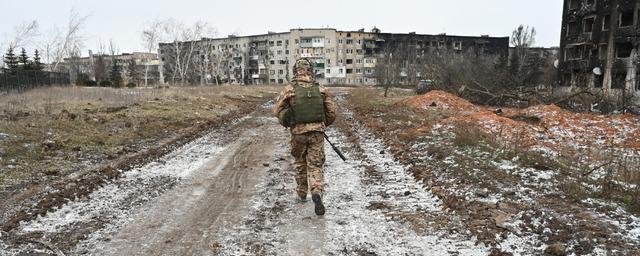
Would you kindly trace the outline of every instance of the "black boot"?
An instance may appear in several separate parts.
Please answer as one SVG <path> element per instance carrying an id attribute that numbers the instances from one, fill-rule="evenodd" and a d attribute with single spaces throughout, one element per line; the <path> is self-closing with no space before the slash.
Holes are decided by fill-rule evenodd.
<path id="1" fill-rule="evenodd" d="M 320 216 L 325 214 L 325 208 L 322 202 L 321 196 L 318 194 L 313 194 L 312 197 L 312 201 L 314 202 L 315 206 L 315 213 Z"/>

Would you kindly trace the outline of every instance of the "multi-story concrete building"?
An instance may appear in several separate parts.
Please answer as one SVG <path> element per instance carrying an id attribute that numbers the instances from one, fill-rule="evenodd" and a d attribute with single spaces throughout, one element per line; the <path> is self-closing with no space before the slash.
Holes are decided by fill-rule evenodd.
<path id="1" fill-rule="evenodd" d="M 108 80 L 113 69 L 114 61 L 117 66 L 120 73 L 125 82 L 132 82 L 140 85 L 144 84 L 146 74 L 147 84 L 156 84 L 161 83 L 162 72 L 161 67 L 161 62 L 156 53 L 146 53 L 142 52 L 124 53 L 118 55 L 94 54 L 89 50 L 89 57 L 82 57 L 64 58 L 61 69 L 68 71 L 71 81 L 75 81 L 78 77 L 83 76 L 87 79 L 99 82 L 101 81 Z"/>
<path id="2" fill-rule="evenodd" d="M 282 33 L 271 33 L 249 36 L 230 36 L 226 38 L 204 39 L 192 42 L 161 43 L 159 49 L 165 72 L 165 81 L 175 82 L 176 77 L 190 83 L 198 81 L 208 83 L 261 84 L 283 84 L 291 81 L 293 61 L 300 58 L 308 58 L 314 62 L 319 83 L 326 84 L 377 85 L 376 65 L 386 49 L 400 46 L 410 48 L 424 50 L 430 48 L 443 50 L 445 49 L 463 52 L 473 51 L 479 54 L 508 54 L 508 37 L 495 38 L 486 36 L 478 37 L 465 37 L 441 35 L 429 35 L 380 33 L 378 28 L 366 33 L 363 29 L 356 31 L 340 31 L 330 28 L 301 28 Z M 421 77 L 405 72 L 405 82 L 413 82 Z M 175 74 L 188 75 L 181 78 Z M 198 68 L 204 65 L 208 68 Z M 194 59 L 191 55 L 198 56 Z"/>
<path id="3" fill-rule="evenodd" d="M 602 91 L 609 95 L 639 96 L 640 86 L 638 63 L 638 47 L 640 43 L 640 30 L 639 13 L 640 1 L 634 0 L 564 0 L 562 30 L 559 54 L 559 82 L 561 90 L 581 90 L 585 88 Z"/>

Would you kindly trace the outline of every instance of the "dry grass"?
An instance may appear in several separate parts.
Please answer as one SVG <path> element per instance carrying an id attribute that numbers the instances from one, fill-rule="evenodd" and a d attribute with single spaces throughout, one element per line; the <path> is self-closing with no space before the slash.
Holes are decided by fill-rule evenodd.
<path id="1" fill-rule="evenodd" d="M 37 183 L 52 176 L 62 175 L 113 159 L 120 155 L 137 151 L 162 139 L 177 135 L 183 130 L 212 120 L 237 110 L 251 108 L 256 105 L 274 98 L 281 88 L 273 86 L 264 87 L 223 86 L 219 87 L 199 87 L 148 89 L 143 88 L 127 89 L 73 87 L 57 87 L 36 89 L 20 94 L 0 95 L 0 159 L 0 190 L 14 190 L 16 186 L 29 182 Z"/>

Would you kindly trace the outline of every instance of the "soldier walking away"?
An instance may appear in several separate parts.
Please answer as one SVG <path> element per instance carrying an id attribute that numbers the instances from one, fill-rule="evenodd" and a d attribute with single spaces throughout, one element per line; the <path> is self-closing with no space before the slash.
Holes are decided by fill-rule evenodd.
<path id="1" fill-rule="evenodd" d="M 307 194 L 310 190 L 315 206 L 315 214 L 324 216 L 325 210 L 322 200 L 324 177 L 323 167 L 325 162 L 324 141 L 324 134 L 325 128 L 333 123 L 336 117 L 334 104 L 324 87 L 315 82 L 315 74 L 312 62 L 307 59 L 298 59 L 294 66 L 294 76 L 291 84 L 286 86 L 276 102 L 274 113 L 282 125 L 290 129 L 291 135 L 291 153 L 295 159 L 293 165 L 297 186 L 296 191 L 299 198 L 302 202 L 306 202 Z"/>

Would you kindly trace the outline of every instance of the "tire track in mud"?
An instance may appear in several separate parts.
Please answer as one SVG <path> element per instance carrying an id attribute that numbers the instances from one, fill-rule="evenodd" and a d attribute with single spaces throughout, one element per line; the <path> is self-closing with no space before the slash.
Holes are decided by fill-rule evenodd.
<path id="1" fill-rule="evenodd" d="M 229 149 L 244 149 L 255 142 L 255 130 L 264 124 L 263 117 L 270 106 L 264 105 L 251 115 L 234 121 L 224 128 L 216 130 L 177 149 L 165 156 L 148 164 L 123 173 L 122 178 L 108 182 L 86 197 L 69 202 L 57 209 L 32 221 L 21 223 L 19 227 L 10 234 L 0 234 L 0 255 L 31 254 L 51 254 L 57 250 L 73 254 L 95 253 L 97 246 L 112 240 L 112 236 L 123 227 L 137 221 L 133 216 L 146 214 L 150 208 L 144 208 L 158 201 L 158 197 L 169 191 L 175 191 L 176 186 L 199 179 L 193 175 L 204 173 L 212 169 L 211 175 L 221 172 L 225 165 L 215 166 L 221 156 L 226 152 L 229 157 L 237 157 L 234 151 L 229 153 Z M 157 231 L 162 225 L 150 225 L 141 229 L 139 238 L 142 244 L 147 243 L 144 238 Z M 243 187 L 244 183 L 239 183 L 248 175 L 229 175 L 235 182 L 220 182 L 220 188 L 227 184 Z M 195 188 L 186 194 L 196 196 L 206 194 L 206 188 Z M 182 200 L 186 203 L 205 209 L 193 201 Z M 231 204 L 234 200 L 226 200 L 225 203 Z M 217 204 L 209 207 L 217 209 Z M 237 138 L 243 138 L 241 144 Z M 141 245 L 132 243 L 132 247 Z M 234 199 L 237 194 L 230 194 Z M 167 238 L 164 243 L 172 240 Z M 193 219 L 208 219 L 203 217 Z M 167 220 L 160 218 L 159 222 Z"/>
<path id="2" fill-rule="evenodd" d="M 421 185 L 389 154 L 379 153 L 386 150 L 384 144 L 369 133 L 361 126 L 355 124 L 347 109 L 340 118 L 347 118 L 342 122 L 352 124 L 331 129 L 327 132 L 334 141 L 351 159 L 343 163 L 329 146 L 325 145 L 326 158 L 325 175 L 326 182 L 324 199 L 327 210 L 326 216 L 318 217 L 313 214 L 313 202 L 297 203 L 294 191 L 295 185 L 291 168 L 288 143 L 284 141 L 278 142 L 274 157 L 274 166 L 260 184 L 261 188 L 253 201 L 253 211 L 244 219 L 243 224 L 224 231 L 227 235 L 217 242 L 219 249 L 216 253 L 222 255 L 485 255 L 489 253 L 487 247 L 475 245 L 475 239 L 464 234 L 452 234 L 427 228 L 429 213 L 442 211 L 441 202 Z M 408 218 L 417 218 L 426 223 L 419 230 Z"/>
<path id="3" fill-rule="evenodd" d="M 295 184 L 289 152 L 289 136 L 268 113 L 269 105 L 264 107 L 232 126 L 231 136 L 219 132 L 206 136 L 160 160 L 130 172 L 128 182 L 109 184 L 85 199 L 70 203 L 53 213 L 21 226 L 24 232 L 38 235 L 40 239 L 71 234 L 79 227 L 88 227 L 87 231 L 77 238 L 81 242 L 75 247 L 66 247 L 63 251 L 75 254 L 118 255 L 384 255 L 487 255 L 489 250 L 464 233 L 458 234 L 431 229 L 429 223 L 431 214 L 442 214 L 441 202 L 412 177 L 392 156 L 381 141 L 355 122 L 350 111 L 344 109 L 342 124 L 328 130 L 328 134 L 347 155 L 350 161 L 342 162 L 327 144 L 325 173 L 326 187 L 324 200 L 327 207 L 327 214 L 321 218 L 313 214 L 313 202 L 297 203 L 294 190 Z M 175 183 L 163 191 L 149 189 L 152 180 L 159 177 L 167 178 Z M 31 245 L 29 251 L 52 255 L 53 250 Z M 95 219 L 103 220 L 103 226 L 93 226 L 86 224 Z M 121 198 L 147 198 L 143 202 Z M 136 193 L 126 192 L 137 187 L 143 188 Z"/>

